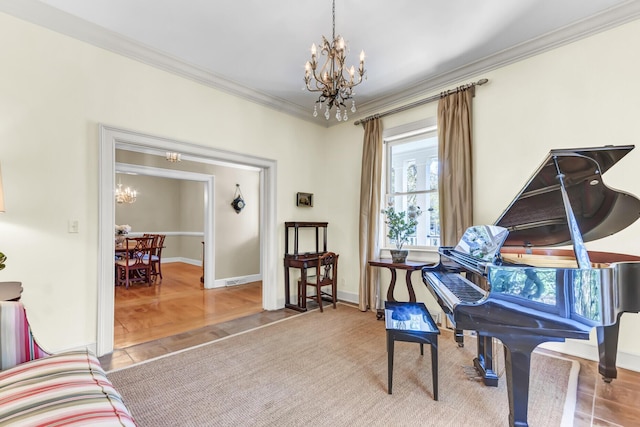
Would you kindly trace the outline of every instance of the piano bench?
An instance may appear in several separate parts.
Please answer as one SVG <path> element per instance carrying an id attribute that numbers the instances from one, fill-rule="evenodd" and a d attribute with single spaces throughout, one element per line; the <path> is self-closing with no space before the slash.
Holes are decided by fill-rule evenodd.
<path id="1" fill-rule="evenodd" d="M 430 344 L 431 348 L 431 358 L 433 393 L 434 400 L 438 401 L 438 368 L 437 339 L 440 332 L 426 307 L 423 303 L 403 302 L 395 302 L 385 301 L 385 321 L 387 340 L 388 368 L 388 394 L 392 394 L 393 369 L 394 355 L 394 345 L 395 341 L 411 342 L 420 343 L 420 354 L 424 356 L 424 344 Z"/>

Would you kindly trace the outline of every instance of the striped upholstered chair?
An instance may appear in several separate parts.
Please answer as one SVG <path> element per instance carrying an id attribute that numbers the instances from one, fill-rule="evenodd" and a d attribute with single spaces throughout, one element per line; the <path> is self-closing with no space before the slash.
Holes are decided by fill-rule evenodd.
<path id="1" fill-rule="evenodd" d="M 0 301 L 0 325 L 2 333 L 0 333 L 0 370 L 5 370 L 22 363 L 48 356 L 50 355 L 40 347 L 35 341 L 31 332 L 23 305 L 18 302 L 10 302 Z"/>
<path id="2" fill-rule="evenodd" d="M 135 422 L 123 402 L 121 395 L 116 391 L 103 370 L 98 359 L 88 350 L 69 351 L 51 355 L 42 349 L 33 338 L 22 303 L 17 301 L 0 301 L 0 425 L 28 427 L 43 426 L 60 426 L 71 427 L 102 426 L 135 427 Z"/>

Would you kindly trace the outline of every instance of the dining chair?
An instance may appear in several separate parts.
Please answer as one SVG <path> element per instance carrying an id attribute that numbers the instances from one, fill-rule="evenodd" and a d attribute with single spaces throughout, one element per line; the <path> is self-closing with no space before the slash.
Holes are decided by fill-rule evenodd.
<path id="1" fill-rule="evenodd" d="M 153 237 L 138 237 L 136 238 L 126 238 L 125 243 L 126 247 L 131 249 L 124 252 L 124 258 L 115 261 L 116 269 L 116 281 L 117 285 L 124 285 L 127 290 L 131 282 L 138 282 L 147 283 L 150 287 L 151 283 L 151 252 L 153 248 Z"/>
<path id="2" fill-rule="evenodd" d="M 338 259 L 339 255 L 332 252 L 326 252 L 319 257 L 317 263 L 315 264 L 316 274 L 307 277 L 306 286 L 302 289 L 302 284 L 300 278 L 298 281 L 298 295 L 303 295 L 307 299 L 315 299 L 319 306 L 321 312 L 323 312 L 322 299 L 333 302 L 333 308 L 336 309 L 337 297 L 337 277 Z M 307 296 L 306 287 L 315 287 L 315 295 Z M 330 291 L 321 290 L 325 287 L 331 287 Z"/>
<path id="3" fill-rule="evenodd" d="M 166 235 L 160 234 L 146 234 L 143 236 L 152 236 L 153 238 L 152 250 L 150 254 L 151 264 L 151 274 L 154 280 L 155 281 L 159 275 L 161 283 L 162 279 L 161 262 L 162 251 Z"/>

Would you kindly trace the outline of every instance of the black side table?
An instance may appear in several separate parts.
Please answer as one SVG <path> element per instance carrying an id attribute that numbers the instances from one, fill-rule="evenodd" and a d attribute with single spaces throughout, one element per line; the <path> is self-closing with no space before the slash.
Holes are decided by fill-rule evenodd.
<path id="1" fill-rule="evenodd" d="M 409 294 L 409 302 L 416 302 L 415 292 L 414 291 L 411 280 L 411 275 L 413 271 L 420 270 L 424 267 L 433 264 L 431 263 L 408 261 L 401 263 L 395 263 L 390 259 L 377 259 L 373 260 L 369 260 L 368 265 L 375 267 L 384 267 L 389 269 L 391 274 L 391 279 L 387 294 L 386 301 L 396 302 L 394 295 L 397 274 L 395 269 L 406 270 L 406 284 Z M 384 316 L 383 310 L 377 307 L 377 319 L 382 320 Z"/>
<path id="2" fill-rule="evenodd" d="M 394 345 L 395 341 L 413 342 L 419 343 L 421 355 L 424 355 L 424 344 L 431 344 L 431 356 L 433 391 L 433 396 L 434 400 L 438 401 L 438 369 L 437 338 L 440 332 L 437 326 L 433 320 L 424 303 L 408 302 L 395 302 L 385 301 L 385 320 L 387 336 L 388 370 L 388 393 L 392 394 L 393 367 L 394 353 Z"/>

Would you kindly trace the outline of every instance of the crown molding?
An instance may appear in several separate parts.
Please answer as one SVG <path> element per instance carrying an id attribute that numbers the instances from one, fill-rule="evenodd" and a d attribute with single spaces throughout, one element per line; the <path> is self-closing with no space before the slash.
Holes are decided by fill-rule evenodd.
<path id="1" fill-rule="evenodd" d="M 326 127 L 343 123 L 311 117 L 307 108 L 283 99 L 266 94 L 215 74 L 199 67 L 83 20 L 46 4 L 33 0 L 3 0 L 0 4 L 0 11 L 18 18 L 163 70 L 286 114 Z M 360 119 L 411 99 L 415 99 L 461 81 L 539 54 L 640 18 L 640 1 L 628 0 L 603 12 L 541 36 L 524 42 L 456 69 L 428 78 L 392 94 L 384 95 L 372 101 L 359 104 L 357 117 L 352 116 L 353 120 Z"/>
<path id="2" fill-rule="evenodd" d="M 616 27 L 640 18 L 640 1 L 630 0 L 620 5 L 603 11 L 603 12 L 554 31 L 524 42 L 453 70 L 426 79 L 401 91 L 378 98 L 371 102 L 358 104 L 358 120 L 411 100 L 432 94 L 448 86 L 457 84 L 466 79 L 482 78 L 482 73 L 497 69 L 591 36 Z"/>
<path id="3" fill-rule="evenodd" d="M 98 47 L 197 82 L 284 113 L 303 118 L 308 118 L 308 111 L 303 112 L 301 107 L 284 99 L 275 97 L 245 86 L 189 63 L 144 44 L 123 36 L 43 3 L 32 0 L 3 0 L 0 4 L 0 11 L 4 12 L 15 17 Z"/>

